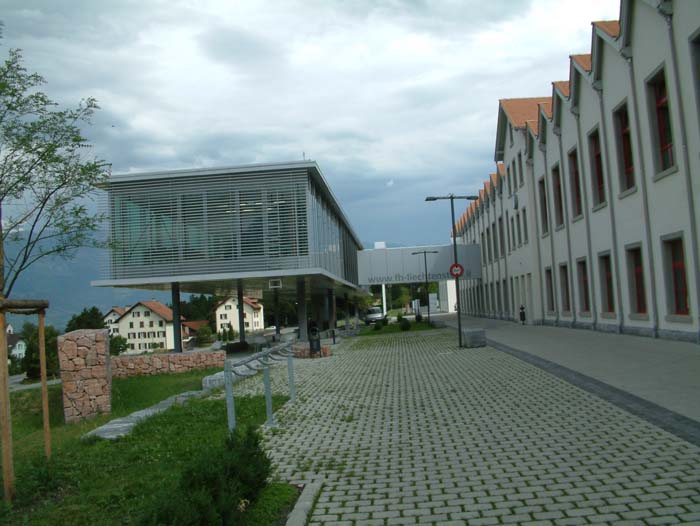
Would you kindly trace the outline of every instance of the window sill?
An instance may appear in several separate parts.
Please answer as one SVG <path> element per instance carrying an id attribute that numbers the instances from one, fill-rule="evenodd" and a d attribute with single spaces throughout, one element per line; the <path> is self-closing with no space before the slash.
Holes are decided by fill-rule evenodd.
<path id="1" fill-rule="evenodd" d="M 579 317 L 584 318 L 591 318 L 591 312 L 589 311 L 579 311 L 578 314 Z"/>
<path id="2" fill-rule="evenodd" d="M 543 239 L 549 236 L 549 232 L 545 232 L 541 234 L 541 238 Z"/>
<path id="3" fill-rule="evenodd" d="M 568 310 L 565 310 L 561 312 L 561 317 L 572 317 L 572 311 Z"/>
<path id="4" fill-rule="evenodd" d="M 666 177 L 676 173 L 678 170 L 678 166 L 674 165 L 661 172 L 660 172 L 653 176 L 652 180 L 653 182 L 657 182 L 662 179 Z"/>
<path id="5" fill-rule="evenodd" d="M 577 222 L 583 219 L 583 214 L 580 214 L 572 218 L 572 222 Z"/>
<path id="6" fill-rule="evenodd" d="M 560 224 L 555 227 L 555 231 L 560 231 L 564 229 L 565 228 L 565 224 L 563 223 L 561 224 Z"/>
<path id="7" fill-rule="evenodd" d="M 692 317 L 689 315 L 670 314 L 665 316 L 665 321 L 673 323 L 679 323 L 692 324 Z"/>
<path id="8" fill-rule="evenodd" d="M 630 320 L 635 321 L 649 321 L 649 315 L 646 313 L 630 313 L 629 316 L 628 316 Z"/>
<path id="9" fill-rule="evenodd" d="M 556 311 L 552 310 L 549 310 L 546 312 L 547 316 L 554 317 L 556 316 Z"/>
<path id="10" fill-rule="evenodd" d="M 604 202 L 599 203 L 592 208 L 592 212 L 596 212 L 606 207 L 607 207 L 607 201 L 602 201 Z"/>
<path id="11" fill-rule="evenodd" d="M 615 312 L 601 312 L 600 315 L 601 318 L 610 319 L 616 319 L 616 317 L 617 317 Z"/>
<path id="12" fill-rule="evenodd" d="M 623 199 L 637 192 L 637 186 L 635 185 L 623 191 L 619 194 L 618 195 L 618 199 Z"/>

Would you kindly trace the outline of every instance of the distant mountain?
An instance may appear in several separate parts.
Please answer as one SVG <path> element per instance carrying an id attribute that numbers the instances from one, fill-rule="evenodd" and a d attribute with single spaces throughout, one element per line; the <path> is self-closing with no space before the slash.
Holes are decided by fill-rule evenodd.
<path id="1" fill-rule="evenodd" d="M 99 278 L 99 262 L 103 249 L 83 248 L 77 251 L 75 258 L 68 260 L 57 257 L 43 258 L 27 269 L 19 278 L 10 296 L 17 299 L 46 299 L 51 303 L 47 312 L 47 324 L 52 324 L 61 332 L 71 316 L 78 313 L 85 307 L 96 306 L 105 313 L 112 306 L 121 306 L 130 305 L 140 300 L 156 299 L 165 303 L 170 303 L 170 294 L 158 291 L 118 288 L 91 287 L 90 282 Z M 36 323 L 35 317 L 11 315 L 8 319 L 18 331 L 25 321 Z"/>

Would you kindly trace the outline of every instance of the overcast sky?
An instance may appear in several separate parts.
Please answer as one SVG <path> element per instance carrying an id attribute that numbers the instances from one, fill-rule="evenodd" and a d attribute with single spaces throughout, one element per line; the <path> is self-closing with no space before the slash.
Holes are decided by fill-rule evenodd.
<path id="1" fill-rule="evenodd" d="M 73 105 L 86 96 L 97 97 L 101 109 L 86 134 L 94 142 L 96 154 L 112 163 L 115 172 L 301 160 L 303 155 L 317 161 L 361 240 L 368 242 L 382 240 L 399 245 L 449 243 L 450 220 L 448 203 L 424 203 L 426 194 L 475 193 L 493 167 L 498 98 L 551 95 L 551 81 L 568 79 L 568 54 L 590 52 L 591 21 L 619 17 L 619 0 L 577 0 L 351 1 L 307 0 L 300 1 L 90 0 L 1 0 L 0 18 L 5 24 L 0 56 L 5 57 L 9 47 L 22 48 L 27 69 L 41 73 L 48 82 L 44 90 L 61 103 Z"/>

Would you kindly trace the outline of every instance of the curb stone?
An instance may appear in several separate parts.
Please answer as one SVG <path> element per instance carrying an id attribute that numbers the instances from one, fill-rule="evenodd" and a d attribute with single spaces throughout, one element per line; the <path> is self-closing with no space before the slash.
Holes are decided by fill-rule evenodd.
<path id="1" fill-rule="evenodd" d="M 94 436 L 100 438 L 110 440 L 114 440 L 122 437 L 128 435 L 136 424 L 166 410 L 176 404 L 180 405 L 189 400 L 195 398 L 201 398 L 210 393 L 210 390 L 206 389 L 201 391 L 188 391 L 174 395 L 148 408 L 136 411 L 124 417 L 114 419 L 82 436 L 81 439 L 86 439 Z"/>
<path id="2" fill-rule="evenodd" d="M 288 518 L 285 526 L 304 526 L 307 524 L 307 520 L 314 507 L 317 498 L 323 485 L 323 482 L 314 482 L 306 485 L 304 488 Z"/>

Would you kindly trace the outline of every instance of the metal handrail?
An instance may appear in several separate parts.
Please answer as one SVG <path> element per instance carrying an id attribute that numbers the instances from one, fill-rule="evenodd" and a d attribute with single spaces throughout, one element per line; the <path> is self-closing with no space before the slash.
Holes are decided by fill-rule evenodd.
<path id="1" fill-rule="evenodd" d="M 227 418 L 229 431 L 233 431 L 236 425 L 234 396 L 233 395 L 233 376 L 246 377 L 254 376 L 258 371 L 262 370 L 265 389 L 267 425 L 271 427 L 275 425 L 272 409 L 272 395 L 270 373 L 270 367 L 276 362 L 287 360 L 291 403 L 295 401 L 295 392 L 293 366 L 293 358 L 294 354 L 291 348 L 294 341 L 288 341 L 256 353 L 244 359 L 234 362 L 230 360 L 225 360 L 224 367 L 224 380 L 226 396 Z M 243 372 L 236 369 L 243 368 Z M 281 356 L 278 359 L 275 355 Z M 246 367 L 249 371 L 245 371 Z"/>

